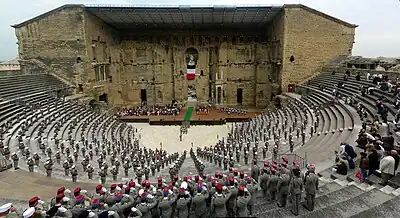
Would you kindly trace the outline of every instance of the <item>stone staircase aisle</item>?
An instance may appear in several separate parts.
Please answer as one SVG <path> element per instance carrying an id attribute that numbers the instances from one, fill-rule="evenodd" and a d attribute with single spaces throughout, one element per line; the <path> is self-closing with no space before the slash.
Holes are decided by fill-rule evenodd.
<path id="1" fill-rule="evenodd" d="M 380 188 L 373 185 L 369 185 L 365 183 L 343 181 L 339 179 L 334 179 L 323 177 L 319 178 L 320 186 L 316 196 L 314 211 L 309 211 L 301 206 L 299 212 L 299 217 L 309 218 L 326 217 L 400 217 L 400 209 L 394 208 L 400 202 L 400 198 L 398 197 L 398 190 L 388 189 L 384 187 Z M 254 206 L 254 216 L 259 217 L 294 217 L 290 210 L 290 204 L 289 202 L 285 208 L 280 208 L 276 205 L 276 201 L 269 202 L 264 199 L 263 200 L 257 201 Z M 304 195 L 302 195 L 302 200 L 304 203 Z"/>

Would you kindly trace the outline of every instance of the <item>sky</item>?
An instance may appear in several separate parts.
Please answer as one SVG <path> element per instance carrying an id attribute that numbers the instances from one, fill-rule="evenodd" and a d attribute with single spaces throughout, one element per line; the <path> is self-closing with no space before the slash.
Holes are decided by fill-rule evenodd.
<path id="1" fill-rule="evenodd" d="M 356 37 L 353 51 L 353 55 L 359 55 L 367 57 L 376 57 L 380 56 L 391 57 L 400 57 L 400 0 L 292 0 L 204 0 L 199 4 L 199 1 L 187 0 L 146 0 L 145 5 L 245 5 L 271 5 L 298 4 L 300 3 L 359 26 L 356 30 Z M 66 4 L 102 4 L 125 5 L 143 5 L 143 1 L 133 0 L 83 0 L 85 1 L 74 0 L 0 0 L 0 61 L 7 60 L 17 57 L 17 41 L 14 30 L 10 25 L 17 24 L 60 6 Z"/>

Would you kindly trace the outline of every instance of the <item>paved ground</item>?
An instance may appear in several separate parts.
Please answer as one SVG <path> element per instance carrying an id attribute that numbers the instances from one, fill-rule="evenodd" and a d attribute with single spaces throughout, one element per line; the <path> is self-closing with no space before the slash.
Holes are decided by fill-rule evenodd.
<path id="1" fill-rule="evenodd" d="M 220 138 L 227 136 L 231 128 L 231 124 L 214 126 L 190 126 L 187 134 L 183 135 L 182 141 L 179 140 L 179 136 L 180 126 L 151 126 L 147 124 L 135 123 L 134 126 L 139 129 L 138 132 L 140 135 L 140 144 L 149 148 L 160 148 L 160 143 L 162 143 L 163 149 L 165 149 L 169 152 L 181 152 L 184 150 L 189 150 L 191 147 L 191 143 L 193 143 L 194 147 L 201 147 L 205 146 L 214 145 L 218 141 L 217 137 Z"/>

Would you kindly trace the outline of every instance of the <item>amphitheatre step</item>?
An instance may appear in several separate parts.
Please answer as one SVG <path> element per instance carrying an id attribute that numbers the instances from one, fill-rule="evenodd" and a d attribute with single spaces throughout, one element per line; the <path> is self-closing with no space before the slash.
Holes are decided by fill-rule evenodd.
<path id="1" fill-rule="evenodd" d="M 351 198 L 347 200 L 343 200 L 336 204 L 326 208 L 315 210 L 312 212 L 301 217 L 321 217 L 325 216 L 336 217 L 348 217 L 359 213 L 381 204 L 392 199 L 393 196 L 386 194 L 378 189 L 373 189 L 358 196 L 355 195 Z M 318 200 L 315 201 L 318 202 Z"/>
<path id="2" fill-rule="evenodd" d="M 320 186 L 318 191 L 317 192 L 316 197 L 323 196 L 321 195 L 326 195 L 330 193 L 338 190 L 343 188 L 344 187 L 335 182 L 330 182 Z M 277 205 L 275 203 L 277 202 L 269 203 L 268 201 L 264 201 L 264 202 L 257 203 L 254 205 L 258 207 L 254 210 L 256 214 L 257 213 L 264 213 L 267 211 L 273 210 L 274 209 L 278 209 Z"/>
<path id="3" fill-rule="evenodd" d="M 364 191 L 359 188 L 355 186 L 351 185 L 352 186 L 347 186 L 340 189 L 336 191 L 334 191 L 325 195 L 318 196 L 315 200 L 315 205 L 314 210 L 316 210 L 323 209 L 320 211 L 324 211 L 326 207 L 327 208 L 338 203 L 342 202 L 364 193 Z M 272 210 L 268 211 L 259 215 L 259 217 L 283 217 L 292 216 L 291 211 L 286 208 L 278 208 L 280 209 Z M 304 209 L 305 210 L 301 209 L 301 214 L 307 213 L 308 212 Z M 262 207 L 261 211 L 264 210 Z"/>
<path id="4" fill-rule="evenodd" d="M 400 198 L 396 198 L 392 199 L 376 206 L 370 208 L 352 216 L 349 217 L 354 218 L 374 217 L 384 217 L 391 218 L 400 217 L 400 209 L 394 205 L 400 205 Z"/>

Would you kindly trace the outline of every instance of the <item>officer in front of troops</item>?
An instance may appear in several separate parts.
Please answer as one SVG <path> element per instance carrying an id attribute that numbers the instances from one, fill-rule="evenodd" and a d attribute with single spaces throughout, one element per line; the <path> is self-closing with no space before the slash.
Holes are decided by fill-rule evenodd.
<path id="1" fill-rule="evenodd" d="M 46 161 L 44 164 L 44 169 L 45 167 L 47 177 L 51 177 L 52 169 L 52 165 L 53 165 L 50 161 Z"/>
<path id="2" fill-rule="evenodd" d="M 192 203 L 190 207 L 193 213 L 196 218 L 202 218 L 207 217 L 207 209 L 206 200 L 209 196 L 209 192 L 208 192 L 207 188 L 199 184 L 198 183 L 195 193 L 197 193 L 193 196 L 192 201 Z"/>
<path id="3" fill-rule="evenodd" d="M 286 206 L 287 198 L 289 192 L 289 188 L 290 176 L 289 177 L 288 172 L 283 166 L 281 169 L 281 175 L 278 182 L 277 186 L 278 198 L 278 207 L 284 207 Z"/>
<path id="4" fill-rule="evenodd" d="M 93 177 L 94 168 L 90 165 L 92 164 L 88 164 L 87 167 L 88 179 L 90 179 L 90 181 Z"/>
<path id="5" fill-rule="evenodd" d="M 101 183 L 104 185 L 106 182 L 107 170 L 103 167 L 101 167 L 100 171 L 98 173 L 101 179 Z"/>
<path id="6" fill-rule="evenodd" d="M 110 171 L 113 176 L 113 181 L 116 181 L 117 179 L 118 174 L 118 170 L 117 170 L 116 166 L 112 166 L 112 169 Z"/>
<path id="7" fill-rule="evenodd" d="M 74 164 L 73 166 L 72 164 L 70 172 L 72 177 L 72 181 L 75 182 L 77 182 L 77 178 L 78 172 Z"/>
<path id="8" fill-rule="evenodd" d="M 64 160 L 63 166 L 65 174 L 65 176 L 68 176 L 70 171 L 70 166 L 68 161 L 66 160 Z"/>
<path id="9" fill-rule="evenodd" d="M 308 169 L 309 172 L 305 179 L 304 187 L 306 196 L 306 201 L 304 205 L 303 206 L 310 211 L 313 211 L 315 202 L 315 196 L 316 192 L 318 189 L 318 183 L 319 179 L 317 175 L 315 173 L 315 165 L 313 164 L 311 164 Z"/>
<path id="10" fill-rule="evenodd" d="M 227 213 L 226 204 L 229 199 L 231 195 L 230 191 L 228 190 L 226 186 L 222 186 L 219 182 L 216 186 L 216 193 L 213 197 L 211 203 L 211 211 L 213 211 L 214 217 L 227 217 L 228 214 Z"/>
<path id="11" fill-rule="evenodd" d="M 289 184 L 289 191 L 291 199 L 292 205 L 291 211 L 296 217 L 299 213 L 299 207 L 301 200 L 301 195 L 303 188 L 303 180 L 301 176 L 301 172 L 299 168 L 298 169 L 297 167 L 292 170 L 293 174 L 293 176 Z"/>
<path id="12" fill-rule="evenodd" d="M 13 154 L 12 152 L 11 158 L 13 161 L 14 169 L 17 170 L 19 169 L 18 163 L 19 165 L 19 159 L 18 155 L 14 152 Z"/>
<path id="13" fill-rule="evenodd" d="M 28 165 L 29 172 L 33 172 L 34 171 L 34 167 L 35 163 L 33 159 L 31 158 L 33 157 L 29 157 L 27 161 L 27 165 Z"/>
<path id="14" fill-rule="evenodd" d="M 236 217 L 249 217 L 250 214 L 248 210 L 248 205 L 251 199 L 251 195 L 249 191 L 244 186 L 240 186 L 238 190 L 238 196 L 236 202 L 237 211 L 236 213 Z"/>

